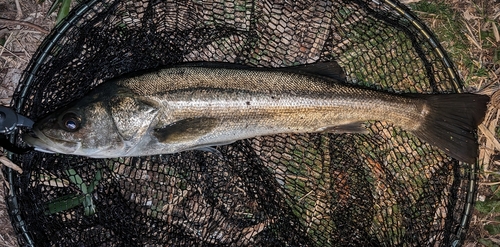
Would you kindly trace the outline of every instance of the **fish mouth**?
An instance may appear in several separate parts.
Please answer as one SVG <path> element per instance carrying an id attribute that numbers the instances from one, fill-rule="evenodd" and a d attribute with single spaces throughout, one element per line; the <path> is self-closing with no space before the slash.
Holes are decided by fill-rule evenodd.
<path id="1" fill-rule="evenodd" d="M 49 153 L 72 153 L 79 149 L 80 143 L 76 142 L 71 142 L 64 140 L 49 138 L 39 130 L 34 127 L 31 132 L 22 134 L 23 141 L 33 147 L 37 151 Z M 59 147 L 68 147 L 67 150 L 62 149 Z"/>

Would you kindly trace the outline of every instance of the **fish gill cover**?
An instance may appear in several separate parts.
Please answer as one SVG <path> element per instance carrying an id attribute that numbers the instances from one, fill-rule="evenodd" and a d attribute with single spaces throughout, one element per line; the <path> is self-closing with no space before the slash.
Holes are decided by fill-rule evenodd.
<path id="1" fill-rule="evenodd" d="M 8 199 L 13 223 L 19 235 L 20 244 L 35 246 L 440 246 L 459 245 L 468 224 L 469 210 L 475 191 L 475 165 L 459 162 L 401 129 L 384 122 L 369 122 L 369 134 L 284 134 L 247 139 L 217 148 L 218 152 L 188 151 L 170 155 L 100 159 L 35 152 L 11 157 L 26 171 L 22 175 L 7 170 L 10 188 Z M 130 72 L 186 62 L 207 61 L 235 63 L 256 67 L 284 67 L 326 61 L 336 61 L 344 70 L 348 83 L 383 91 L 405 93 L 436 93 L 461 92 L 461 83 L 451 63 L 429 31 L 404 6 L 387 0 L 311 1 L 135 0 L 90 0 L 82 3 L 57 27 L 41 46 L 23 77 L 12 104 L 21 113 L 36 120 L 84 95 L 104 81 Z M 17 143 L 22 144 L 18 134 Z"/>

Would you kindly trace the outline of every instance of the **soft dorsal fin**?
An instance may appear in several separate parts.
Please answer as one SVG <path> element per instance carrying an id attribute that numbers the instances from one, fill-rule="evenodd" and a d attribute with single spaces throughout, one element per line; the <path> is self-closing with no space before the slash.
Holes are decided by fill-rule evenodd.
<path id="1" fill-rule="evenodd" d="M 337 80 L 342 81 L 342 82 L 346 80 L 346 76 L 343 70 L 336 61 L 328 61 L 324 62 L 319 62 L 311 64 L 307 64 L 289 67 L 283 68 L 285 69 L 294 72 L 304 73 L 319 76 L 330 78 Z"/>

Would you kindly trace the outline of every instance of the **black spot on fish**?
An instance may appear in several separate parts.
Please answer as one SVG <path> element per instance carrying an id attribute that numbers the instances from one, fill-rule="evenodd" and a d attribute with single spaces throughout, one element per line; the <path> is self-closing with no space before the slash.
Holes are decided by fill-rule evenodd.
<path id="1" fill-rule="evenodd" d="M 249 100 L 248 102 L 247 100 L 246 105 L 250 105 L 251 104 Z"/>

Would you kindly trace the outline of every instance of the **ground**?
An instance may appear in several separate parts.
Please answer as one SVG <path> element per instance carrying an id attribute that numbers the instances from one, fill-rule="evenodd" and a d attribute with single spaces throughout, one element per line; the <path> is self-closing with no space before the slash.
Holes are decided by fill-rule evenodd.
<path id="1" fill-rule="evenodd" d="M 499 88 L 500 64 L 500 2 L 491 0 L 436 0 L 431 3 L 421 0 L 405 0 L 438 36 L 446 50 L 450 53 L 470 91 L 475 91 L 488 85 L 487 89 L 490 94 Z M 46 14 L 52 4 L 51 0 L 40 3 L 35 0 L 0 0 L 0 105 L 8 105 L 23 71 L 40 43 L 54 25 L 56 17 L 55 13 L 50 16 Z M 496 208 L 500 197 L 496 191 L 500 182 L 499 163 L 492 158 L 499 149 L 497 125 L 499 113 L 494 99 L 485 121 L 480 128 L 480 139 L 481 149 L 482 171 L 479 175 L 480 182 L 476 208 L 464 246 L 470 247 L 477 246 L 500 246 L 500 238 L 499 221 L 500 210 Z M 5 227 L 0 227 L 0 247 L 9 246 L 17 246 L 17 240 L 12 230 L 3 197 L 0 197 L 0 225 Z M 5 186 L 0 186 L 0 195 L 4 195 Z M 5 180 L 0 172 L 0 182 Z"/>

